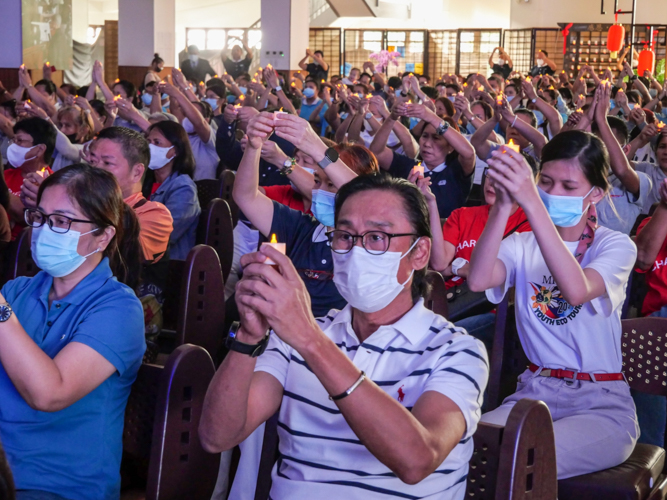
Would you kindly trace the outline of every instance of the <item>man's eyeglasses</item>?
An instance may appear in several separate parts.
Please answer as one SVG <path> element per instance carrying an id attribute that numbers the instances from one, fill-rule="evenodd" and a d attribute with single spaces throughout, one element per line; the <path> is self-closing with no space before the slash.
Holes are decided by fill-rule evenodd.
<path id="1" fill-rule="evenodd" d="M 404 233 L 394 234 L 381 231 L 369 231 L 359 235 L 355 235 L 343 230 L 334 230 L 327 233 L 327 236 L 333 251 L 339 254 L 349 253 L 356 244 L 357 239 L 361 238 L 363 248 L 369 253 L 373 255 L 381 255 L 387 252 L 389 248 L 391 239 L 396 237 L 413 236 L 419 236 L 413 233 Z"/>
<path id="2" fill-rule="evenodd" d="M 60 214 L 53 214 L 47 215 L 40 210 L 35 208 L 26 208 L 24 211 L 24 217 L 26 224 L 34 228 L 42 227 L 46 223 L 48 223 L 49 228 L 56 233 L 67 233 L 70 229 L 72 222 L 87 223 L 95 223 L 92 221 L 71 218 Z"/>

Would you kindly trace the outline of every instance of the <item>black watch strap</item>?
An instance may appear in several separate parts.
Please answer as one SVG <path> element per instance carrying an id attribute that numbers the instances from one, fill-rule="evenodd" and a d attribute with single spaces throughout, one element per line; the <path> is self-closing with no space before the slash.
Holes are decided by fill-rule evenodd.
<path id="1" fill-rule="evenodd" d="M 269 341 L 270 335 L 268 331 L 263 339 L 258 344 L 247 344 L 237 340 L 236 335 L 240 327 L 240 322 L 233 322 L 230 328 L 228 336 L 225 343 L 227 349 L 254 357 L 260 356 L 266 349 Z"/>

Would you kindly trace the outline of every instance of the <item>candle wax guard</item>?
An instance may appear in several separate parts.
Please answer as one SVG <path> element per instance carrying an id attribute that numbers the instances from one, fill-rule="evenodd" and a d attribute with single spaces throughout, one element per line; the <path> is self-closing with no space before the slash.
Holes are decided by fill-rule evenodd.
<path id="1" fill-rule="evenodd" d="M 284 255 L 286 254 L 286 243 L 277 243 L 263 242 L 261 246 L 269 246 L 277 250 Z M 275 261 L 274 263 L 270 258 L 267 258 L 264 264 L 272 265 L 276 265 Z"/>

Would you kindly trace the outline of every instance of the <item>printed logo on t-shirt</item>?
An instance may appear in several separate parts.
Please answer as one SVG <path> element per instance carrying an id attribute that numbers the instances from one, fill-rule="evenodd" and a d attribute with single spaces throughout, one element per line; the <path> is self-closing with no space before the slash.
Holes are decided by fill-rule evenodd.
<path id="1" fill-rule="evenodd" d="M 538 319 L 549 325 L 562 325 L 575 318 L 581 309 L 581 305 L 574 307 L 569 304 L 561 295 L 559 288 L 555 283 L 552 276 L 543 276 L 542 284 L 531 282 L 529 283 L 535 293 L 531 298 L 532 304 L 532 309 Z"/>
<path id="2" fill-rule="evenodd" d="M 652 268 L 652 272 L 654 272 L 658 270 L 666 265 L 667 265 L 667 259 L 663 260 L 656 260 L 654 263 L 654 267 Z"/>
<path id="3" fill-rule="evenodd" d="M 476 240 L 467 240 L 462 242 L 458 244 L 456 248 L 456 252 L 458 252 L 465 248 L 474 248 L 476 244 Z"/>

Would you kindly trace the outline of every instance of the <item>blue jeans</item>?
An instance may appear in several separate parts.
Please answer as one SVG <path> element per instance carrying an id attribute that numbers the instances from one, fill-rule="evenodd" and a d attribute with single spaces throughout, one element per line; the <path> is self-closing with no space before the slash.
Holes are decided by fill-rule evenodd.
<path id="1" fill-rule="evenodd" d="M 495 325 L 496 315 L 492 313 L 486 313 L 479 315 L 473 316 L 459 320 L 454 324 L 456 326 L 464 328 L 469 334 L 483 342 L 487 350 L 487 353 L 490 359 L 495 329 Z"/>
<path id="2" fill-rule="evenodd" d="M 667 421 L 667 399 L 662 396 L 647 394 L 631 390 L 631 393 L 635 403 L 641 434 L 638 442 L 663 447 L 665 446 L 665 429 Z M 649 316 L 667 318 L 667 305 L 660 309 Z"/>

